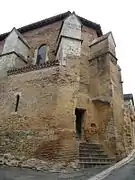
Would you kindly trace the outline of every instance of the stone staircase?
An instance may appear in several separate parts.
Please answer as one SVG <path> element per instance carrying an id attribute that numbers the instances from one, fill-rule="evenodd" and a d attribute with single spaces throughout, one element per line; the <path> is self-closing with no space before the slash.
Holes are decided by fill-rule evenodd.
<path id="1" fill-rule="evenodd" d="M 101 166 L 107 166 L 107 167 L 111 165 L 115 162 L 115 158 L 109 158 L 107 154 L 104 151 L 101 144 L 89 143 L 80 143 L 79 148 L 79 164 L 80 168 L 88 168 L 98 166 L 98 167 Z"/>

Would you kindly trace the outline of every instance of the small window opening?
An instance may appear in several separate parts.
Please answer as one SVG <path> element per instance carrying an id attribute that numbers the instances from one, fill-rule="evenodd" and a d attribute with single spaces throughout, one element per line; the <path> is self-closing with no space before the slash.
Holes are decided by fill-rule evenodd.
<path id="1" fill-rule="evenodd" d="M 16 101 L 15 112 L 19 111 L 18 110 L 18 108 L 20 97 L 19 93 L 16 97 Z"/>
<path id="2" fill-rule="evenodd" d="M 39 65 L 45 63 L 46 59 L 47 47 L 46 45 L 41 45 L 38 50 L 37 57 L 37 59 L 36 64 Z"/>

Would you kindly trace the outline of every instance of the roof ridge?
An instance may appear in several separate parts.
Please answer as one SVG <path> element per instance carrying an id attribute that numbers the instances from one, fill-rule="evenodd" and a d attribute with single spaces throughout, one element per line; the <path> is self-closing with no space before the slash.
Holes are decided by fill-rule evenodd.
<path id="1" fill-rule="evenodd" d="M 27 25 L 26 25 L 22 27 L 17 29 L 20 33 L 23 33 L 34 29 L 39 28 L 43 26 L 47 25 L 51 23 L 55 23 L 54 22 L 62 20 L 70 15 L 71 13 L 72 12 L 68 11 L 67 12 L 56 15 L 49 18 L 44 19 L 40 21 Z M 83 24 L 96 30 L 98 35 L 99 36 L 103 35 L 102 34 L 101 26 L 100 25 L 86 19 L 77 15 L 76 16 L 81 20 L 82 24 Z M 0 41 L 5 39 L 6 37 L 10 32 L 6 32 L 8 33 L 0 34 Z"/>
<path id="2" fill-rule="evenodd" d="M 48 18 L 38 21 L 34 23 L 32 23 L 28 25 L 26 25 L 18 29 L 20 32 L 23 32 L 23 29 L 27 27 L 27 26 L 31 26 L 36 24 L 39 23 L 43 23 L 45 21 L 52 21 L 52 20 L 57 18 L 58 17 L 62 16 L 66 17 L 72 13 L 69 11 L 67 11 L 67 12 L 55 15 L 56 16 L 52 16 Z"/>

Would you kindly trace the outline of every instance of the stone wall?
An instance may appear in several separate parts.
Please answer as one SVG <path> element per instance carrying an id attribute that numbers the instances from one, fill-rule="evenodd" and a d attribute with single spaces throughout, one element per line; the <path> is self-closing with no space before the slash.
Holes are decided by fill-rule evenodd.
<path id="1" fill-rule="evenodd" d="M 29 31 L 23 34 L 24 38 L 26 39 L 30 46 L 34 56 L 35 49 L 36 51 L 39 46 L 40 48 L 40 45 L 45 44 L 48 46 L 49 46 L 49 50 L 48 57 L 50 61 L 55 59 L 56 45 L 57 39 L 61 25 L 61 23 L 63 22 L 59 21 L 58 22 L 51 24 L 50 25 L 39 28 L 38 28 L 34 30 Z M 34 58 L 36 58 L 35 56 Z"/>
<path id="2" fill-rule="evenodd" d="M 28 62 L 27 61 L 28 57 L 31 53 L 30 52 L 30 48 L 26 41 L 25 41 L 20 33 L 14 28 L 13 29 L 7 37 L 6 37 L 2 52 L 2 54 L 0 56 L 0 73 L 2 77 L 3 75 L 7 73 L 5 72 L 16 67 L 17 68 L 25 66 Z"/>
<path id="3" fill-rule="evenodd" d="M 122 153 L 124 153 L 123 137 L 123 128 L 124 120 L 123 107 L 124 103 L 123 96 L 121 80 L 121 72 L 119 71 L 119 67 L 117 64 L 117 59 L 115 56 L 115 43 L 113 37 L 111 33 L 107 33 L 106 35 L 95 40 L 93 40 L 90 46 L 90 57 L 89 61 L 90 65 L 89 64 L 90 70 L 89 77 L 90 94 L 92 98 L 92 100 L 95 106 L 95 113 L 97 117 L 97 123 L 99 126 L 98 130 L 99 140 L 104 146 L 108 151 L 108 153 L 115 155 L 119 158 L 121 158 Z"/>
<path id="4" fill-rule="evenodd" d="M 23 67 L 26 66 L 27 63 L 26 62 L 23 58 L 23 57 L 20 56 L 13 51 L 13 52 L 8 53 L 1 56 L 0 57 L 0 71 L 1 79 L 2 77 L 7 75 L 7 71 L 10 69 Z"/>
<path id="5" fill-rule="evenodd" d="M 48 45 L 50 50 L 49 54 L 49 58 L 50 60 L 54 60 L 55 56 L 56 45 L 56 41 L 58 36 L 61 25 L 61 21 L 58 21 L 58 22 L 51 24 L 50 25 L 39 28 L 29 31 L 25 33 L 23 33 L 23 36 L 27 41 L 31 48 L 32 53 L 33 51 L 33 57 L 35 51 L 40 45 L 44 44 Z M 0 53 L 2 53 L 3 48 L 4 44 L 4 40 L 2 41 L 0 41 Z"/>
<path id="6" fill-rule="evenodd" d="M 57 74 L 57 69 L 56 67 L 50 68 L 27 73 L 23 74 L 19 74 L 14 76 L 9 76 L 1 81 L 1 86 L 0 84 L 1 89 L 0 100 L 1 124 L 1 152 L 12 152 L 13 154 L 17 154 L 29 156 L 33 155 L 37 148 L 41 142 L 55 139 L 54 134 L 54 128 L 56 123 L 56 119 L 53 114 L 55 110 L 56 106 L 57 90 L 57 86 L 55 85 Z M 16 98 L 17 93 L 20 94 L 20 99 L 19 103 L 18 112 L 15 112 Z"/>
<path id="7" fill-rule="evenodd" d="M 117 63 L 117 59 L 115 56 L 115 43 L 111 33 L 98 39 L 96 32 L 90 28 L 83 26 L 81 29 L 81 36 L 77 34 L 81 41 L 70 39 L 70 46 L 68 41 L 64 39 L 64 52 L 66 55 L 64 58 L 66 66 L 43 66 L 41 70 L 32 64 L 30 73 L 27 68 L 20 68 L 20 75 L 18 69 L 14 75 L 13 71 L 8 71 L 8 76 L 1 78 L 0 89 L 0 143 L 0 152 L 3 153 L 9 152 L 14 155 L 24 156 L 28 158 L 34 157 L 43 159 L 56 160 L 76 160 L 78 153 L 78 143 L 76 139 L 76 122 L 75 109 L 80 108 L 84 109 L 85 113 L 83 121 L 83 135 L 81 139 L 82 141 L 95 142 L 99 142 L 104 145 L 110 156 L 115 155 L 124 151 L 124 147 L 128 145 L 128 141 L 124 142 L 123 135 L 123 125 L 127 128 L 127 122 L 131 123 L 129 119 L 125 123 L 124 119 L 123 106 L 123 96 L 121 80 L 121 75 Z M 49 45 L 49 61 L 53 61 L 56 60 L 56 53 L 58 36 L 62 22 L 60 21 L 50 25 L 24 33 L 23 35 L 31 47 L 33 63 L 35 61 L 37 49 L 41 44 Z M 18 111 L 15 113 L 16 99 L 18 93 L 20 97 Z M 76 43 L 73 42 L 77 42 L 77 50 L 75 53 Z M 93 45 L 89 48 L 92 41 L 93 41 Z M 76 35 L 74 30 L 72 35 Z"/>
<path id="8" fill-rule="evenodd" d="M 2 53 L 4 44 L 5 41 L 3 40 L 4 41 L 0 41 L 0 55 Z"/>
<path id="9" fill-rule="evenodd" d="M 112 99 L 112 95 L 110 75 L 110 61 L 109 54 L 106 54 L 102 56 L 89 61 L 89 69 L 90 67 L 89 76 L 89 91 L 93 105 L 93 112 L 94 116 L 93 120 L 97 127 L 97 133 L 99 137 L 99 142 L 104 145 L 104 148 L 107 149 L 107 150 L 110 155 L 114 154 L 116 149 L 115 132 L 115 124 L 113 118 L 113 112 Z"/>
<path id="10" fill-rule="evenodd" d="M 77 150 L 75 138 L 75 117 L 76 97 L 74 98 L 79 79 L 79 67 L 80 61 L 75 57 L 69 58 L 67 57 L 68 62 L 67 67 L 52 67 L 14 75 L 7 76 L 1 79 L 0 87 L 1 91 L 0 96 L 0 111 L 1 117 L 0 122 L 1 126 L 0 128 L 1 140 L 0 149 L 1 153 L 9 152 L 14 155 L 26 156 L 28 158 L 32 157 L 36 157 L 44 159 L 64 159 L 71 160 L 75 159 L 76 151 Z M 52 24 L 23 34 L 26 39 L 32 48 L 33 54 L 36 49 L 42 44 L 46 44 L 50 47 L 49 58 L 50 61 L 55 59 L 56 41 L 61 25 L 61 21 L 56 23 Z M 20 95 L 20 99 L 17 113 L 15 112 L 16 100 L 16 96 L 18 94 Z"/>
<path id="11" fill-rule="evenodd" d="M 134 124 L 135 118 L 135 114 L 134 107 L 130 105 L 126 105 L 125 103 L 124 114 L 124 122 L 123 133 L 124 145 L 125 149 L 125 153 L 126 155 L 130 153 L 132 150 L 133 149 L 135 148 L 135 122 Z"/>
<path id="12" fill-rule="evenodd" d="M 79 68 L 79 79 L 78 90 L 76 94 L 75 95 L 77 98 L 76 106 L 77 108 L 81 108 L 85 110 L 85 112 L 83 120 L 83 133 L 82 140 L 90 142 L 98 142 L 98 125 L 95 112 L 94 110 L 94 106 L 91 99 L 90 84 L 90 73 L 92 74 L 89 64 L 90 52 L 89 45 L 92 40 L 97 37 L 97 36 L 96 32 L 92 29 L 85 26 L 82 26 L 82 32 L 81 37 L 83 41 L 81 47 L 81 54 Z M 96 125 L 96 127 L 92 127 L 92 124 Z"/>
<path id="13" fill-rule="evenodd" d="M 124 115 L 124 102 L 122 94 L 123 93 L 121 87 L 120 72 L 118 68 L 114 62 L 112 60 L 110 63 L 111 79 L 112 89 L 113 105 L 113 117 L 115 124 L 116 140 L 116 151 L 118 156 L 122 156 L 122 153 L 124 153 L 123 136 L 123 131 Z"/>
<path id="14" fill-rule="evenodd" d="M 56 160 L 56 159 L 63 160 L 72 160 L 76 159 L 77 153 L 77 147 L 75 131 L 75 117 L 76 97 L 73 97 L 78 85 L 79 70 L 78 66 L 80 61 L 78 57 L 71 57 L 75 60 L 73 61 L 69 58 L 69 63 L 66 68 L 61 66 L 57 67 L 50 67 L 21 74 L 11 75 L 2 79 L 0 86 L 1 91 L 0 98 L 0 110 L 1 114 L 0 125 L 1 123 L 0 131 L 1 137 L 0 152 L 3 153 L 8 152 L 14 155 L 24 156 L 28 158 L 35 157 L 43 159 Z M 16 96 L 18 93 L 20 95 L 20 99 L 17 113 L 15 112 L 16 100 Z M 76 64 L 76 69 L 74 68 Z"/>
<path id="15" fill-rule="evenodd" d="M 75 14 L 71 14 L 70 16 L 65 19 L 61 27 L 61 28 L 58 39 L 57 40 L 57 44 L 56 59 L 59 60 L 61 65 L 66 65 L 66 57 L 70 55 L 76 56 L 80 56 L 81 52 L 81 41 L 82 43 L 81 36 L 81 24 L 79 20 L 76 16 Z"/>

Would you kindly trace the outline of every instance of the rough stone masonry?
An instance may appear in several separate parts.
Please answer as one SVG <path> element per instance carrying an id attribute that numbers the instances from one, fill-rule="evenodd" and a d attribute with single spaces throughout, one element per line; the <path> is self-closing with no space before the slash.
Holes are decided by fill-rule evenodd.
<path id="1" fill-rule="evenodd" d="M 0 35 L 0 154 L 8 153 L 15 157 L 22 157 L 26 160 L 35 158 L 55 163 L 64 162 L 64 166 L 72 162 L 77 162 L 78 156 L 78 148 L 80 142 L 98 143 L 102 144 L 105 150 L 109 155 L 117 158 L 118 160 L 127 155 L 134 147 L 134 108 L 131 96 L 127 97 L 125 106 L 122 84 L 120 67 L 118 65 L 115 50 L 116 45 L 111 31 L 103 36 L 101 26 L 70 12 L 67 12 L 50 18 L 28 25 L 18 29 L 13 28 L 11 32 Z"/>

